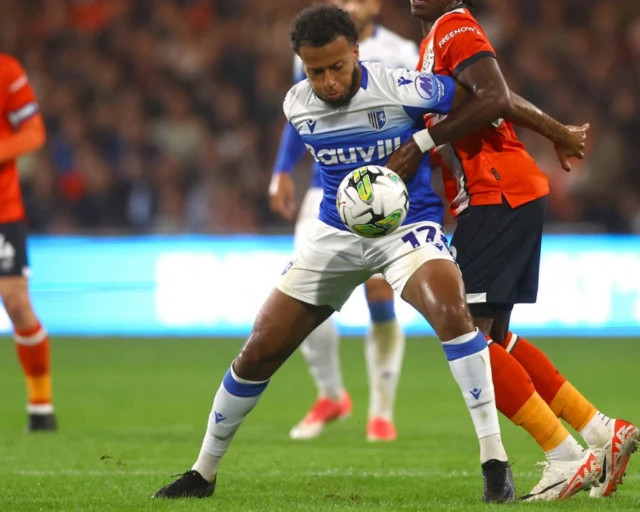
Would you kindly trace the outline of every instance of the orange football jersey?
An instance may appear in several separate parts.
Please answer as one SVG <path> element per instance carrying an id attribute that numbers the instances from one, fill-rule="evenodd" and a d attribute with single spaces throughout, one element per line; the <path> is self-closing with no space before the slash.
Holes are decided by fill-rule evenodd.
<path id="1" fill-rule="evenodd" d="M 512 124 L 500 118 L 490 125 L 475 133 L 435 149 L 434 161 L 442 164 L 445 189 L 453 217 L 457 216 L 469 205 L 501 204 L 504 197 L 513 208 L 549 194 L 548 178 L 538 167 L 517 137 Z M 460 7 L 445 14 L 436 21 L 426 38 L 422 41 L 418 66 L 420 71 L 450 76 L 454 78 L 472 64 L 483 58 L 495 58 L 495 52 L 483 30 L 467 9 Z M 441 120 L 444 116 L 426 116 L 427 126 L 432 126 Z"/>
<path id="2" fill-rule="evenodd" d="M 39 109 L 35 96 L 24 70 L 18 61 L 9 55 L 0 53 L 0 143 L 15 132 L 22 122 L 38 113 Z M 23 219 L 25 214 L 21 196 L 18 171 L 15 160 L 0 162 L 0 222 L 11 222 Z"/>

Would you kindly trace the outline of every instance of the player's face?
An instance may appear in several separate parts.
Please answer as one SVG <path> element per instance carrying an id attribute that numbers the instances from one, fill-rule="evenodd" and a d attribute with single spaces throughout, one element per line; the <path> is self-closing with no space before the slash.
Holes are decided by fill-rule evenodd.
<path id="1" fill-rule="evenodd" d="M 343 36 L 322 47 L 301 46 L 299 54 L 303 62 L 305 71 L 311 83 L 315 94 L 323 101 L 329 105 L 336 108 L 347 104 L 359 89 L 360 71 L 358 65 L 359 54 L 358 45 L 353 45 Z"/>
<path id="2" fill-rule="evenodd" d="M 356 25 L 360 33 L 361 33 L 374 22 L 375 18 L 380 14 L 382 3 L 381 5 L 381 0 L 334 0 L 333 3 L 340 8 L 349 13 L 350 16 Z"/>
<path id="3" fill-rule="evenodd" d="M 450 8 L 460 3 L 459 0 L 410 0 L 411 10 L 411 14 L 415 17 L 428 22 L 434 22 Z"/>

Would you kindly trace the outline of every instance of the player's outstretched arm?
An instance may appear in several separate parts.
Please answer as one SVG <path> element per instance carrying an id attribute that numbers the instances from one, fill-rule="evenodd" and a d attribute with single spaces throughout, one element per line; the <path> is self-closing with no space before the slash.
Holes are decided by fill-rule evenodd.
<path id="1" fill-rule="evenodd" d="M 566 126 L 546 114 L 530 102 L 511 91 L 511 95 L 513 108 L 507 117 L 509 121 L 538 133 L 554 143 L 559 160 L 564 170 L 571 171 L 569 158 L 574 157 L 580 159 L 584 158 L 584 150 L 586 138 L 586 133 L 589 128 L 588 123 L 580 127 L 572 126 Z"/>
<path id="2" fill-rule="evenodd" d="M 0 140 L 0 163 L 10 161 L 40 148 L 43 146 L 46 140 L 46 132 L 42 118 L 39 114 L 35 115 L 27 119 L 20 124 L 13 134 L 6 138 Z"/>

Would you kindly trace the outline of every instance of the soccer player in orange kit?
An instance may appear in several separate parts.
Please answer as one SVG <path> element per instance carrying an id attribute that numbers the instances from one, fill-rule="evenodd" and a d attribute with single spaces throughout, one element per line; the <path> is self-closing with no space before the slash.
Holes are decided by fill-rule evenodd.
<path id="1" fill-rule="evenodd" d="M 48 335 L 35 314 L 31 305 L 28 288 L 27 228 L 21 194 L 16 159 L 43 146 L 46 136 L 44 125 L 35 96 L 28 79 L 20 63 L 9 55 L 0 53 L 0 280 L 0 296 L 14 328 L 14 335 L 18 356 L 26 378 L 28 397 L 28 431 L 46 431 L 55 430 L 57 426 L 52 403 L 52 389 L 50 371 L 50 347 Z"/>

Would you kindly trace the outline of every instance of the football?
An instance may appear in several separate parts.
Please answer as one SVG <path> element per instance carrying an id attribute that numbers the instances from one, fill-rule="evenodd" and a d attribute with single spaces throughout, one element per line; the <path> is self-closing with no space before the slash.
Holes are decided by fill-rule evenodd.
<path id="1" fill-rule="evenodd" d="M 357 169 L 349 173 L 343 180 L 338 189 L 336 201 L 338 211 L 342 221 L 349 230 L 360 236 L 368 238 L 375 238 L 384 236 L 393 232 L 404 222 L 409 208 L 409 194 L 403 181 L 395 172 L 382 166 L 368 165 Z"/>

